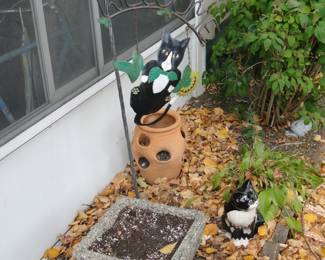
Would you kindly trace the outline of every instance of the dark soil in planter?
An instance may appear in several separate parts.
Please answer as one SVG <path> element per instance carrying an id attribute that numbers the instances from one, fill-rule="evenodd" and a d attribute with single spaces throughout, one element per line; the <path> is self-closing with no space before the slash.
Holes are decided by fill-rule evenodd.
<path id="1" fill-rule="evenodd" d="M 142 259 L 146 260 L 153 259 L 171 259 L 189 229 L 194 221 L 193 220 L 179 217 L 169 214 L 159 214 L 146 209 L 126 207 L 119 214 L 114 224 L 111 228 L 104 232 L 102 236 L 92 243 L 89 249 L 95 252 L 123 259 Z M 175 249 L 169 255 L 162 254 L 159 250 L 169 244 L 175 243 L 177 242 Z"/>

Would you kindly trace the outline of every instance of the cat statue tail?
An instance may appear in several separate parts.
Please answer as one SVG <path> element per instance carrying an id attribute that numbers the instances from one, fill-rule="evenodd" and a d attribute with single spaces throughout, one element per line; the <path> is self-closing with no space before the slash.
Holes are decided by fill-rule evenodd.
<path id="1" fill-rule="evenodd" d="M 165 110 L 158 118 L 153 121 L 149 123 L 145 123 L 147 124 L 141 122 L 141 119 L 143 115 L 136 114 L 135 118 L 134 119 L 134 123 L 141 126 L 149 126 L 157 123 L 167 114 L 171 107 L 171 104 L 168 104 Z"/>

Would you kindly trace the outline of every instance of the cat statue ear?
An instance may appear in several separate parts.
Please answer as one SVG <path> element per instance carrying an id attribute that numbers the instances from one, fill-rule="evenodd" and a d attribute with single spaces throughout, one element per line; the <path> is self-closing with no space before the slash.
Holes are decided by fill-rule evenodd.
<path id="1" fill-rule="evenodd" d="M 169 32 L 165 32 L 163 35 L 162 40 L 163 43 L 167 43 L 168 44 L 171 40 L 172 42 L 172 38 Z"/>
<path id="2" fill-rule="evenodd" d="M 226 232 L 229 237 L 233 240 L 234 244 L 238 247 L 242 246 L 246 247 L 248 245 L 249 239 L 253 238 L 257 232 L 259 227 L 264 223 L 264 220 L 257 208 L 258 206 L 258 196 L 250 180 L 246 180 L 232 195 L 230 200 L 224 204 L 224 213 L 222 217 L 222 227 Z"/>
<path id="3" fill-rule="evenodd" d="M 254 189 L 252 184 L 250 180 L 247 180 L 242 184 L 241 189 L 244 191 L 249 191 L 250 189 Z"/>

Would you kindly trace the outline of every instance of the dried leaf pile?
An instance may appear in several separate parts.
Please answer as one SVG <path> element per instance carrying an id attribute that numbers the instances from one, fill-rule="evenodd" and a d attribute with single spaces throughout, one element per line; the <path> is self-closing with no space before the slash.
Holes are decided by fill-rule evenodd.
<path id="1" fill-rule="evenodd" d="M 185 152 L 183 168 L 179 178 L 169 181 L 163 179 L 159 180 L 153 185 L 148 185 L 139 175 L 138 180 L 139 189 L 143 199 L 179 207 L 193 208 L 204 212 L 210 218 L 205 228 L 200 248 L 197 252 L 197 257 L 204 259 L 243 259 L 247 260 L 256 259 L 268 259 L 258 256 L 266 240 L 271 238 L 277 223 L 274 219 L 260 228 L 255 238 L 251 240 L 248 247 L 239 249 L 220 231 L 217 225 L 217 219 L 223 214 L 224 191 L 230 188 L 234 189 L 234 184 L 222 182 L 218 190 L 213 190 L 211 179 L 212 175 L 224 168 L 227 163 L 235 159 L 238 155 L 238 147 L 237 140 L 243 123 L 230 114 L 225 114 L 221 108 L 194 108 L 188 105 L 180 111 L 183 122 L 183 129 L 186 135 L 187 147 Z M 78 214 L 67 232 L 59 237 L 59 243 L 54 247 L 47 250 L 44 254 L 44 259 L 71 259 L 72 252 L 74 247 L 113 203 L 121 195 L 135 197 L 131 184 L 130 170 L 127 166 L 124 171 L 117 174 L 113 180 L 94 200 L 87 210 Z M 283 245 L 282 259 L 311 259 L 307 244 L 298 236 L 298 240 L 289 240 L 288 245 Z M 172 245 L 168 247 L 160 249 L 168 251 Z M 307 226 L 310 230 L 314 226 Z M 322 220 L 320 216 L 316 220 Z M 324 232 L 324 223 L 322 227 Z"/>
<path id="2" fill-rule="evenodd" d="M 320 258 L 325 259 L 325 185 L 321 185 L 316 191 L 311 194 L 311 198 L 309 202 L 304 206 L 303 220 L 304 234 L 307 242 L 314 255 Z"/>

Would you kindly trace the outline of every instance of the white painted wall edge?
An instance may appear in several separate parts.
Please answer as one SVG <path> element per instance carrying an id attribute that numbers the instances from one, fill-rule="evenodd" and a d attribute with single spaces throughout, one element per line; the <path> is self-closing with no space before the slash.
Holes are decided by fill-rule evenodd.
<path id="1" fill-rule="evenodd" d="M 30 127 L 2 146 L 0 148 L 0 160 L 1 160 L 13 152 L 33 138 L 43 131 L 49 127 L 58 120 L 67 114 L 87 100 L 106 87 L 115 80 L 115 74 L 112 72 L 104 78 L 87 89 L 80 94 L 69 101 L 56 110 L 45 117 Z M 150 56 L 159 49 L 160 45 L 160 41 L 155 44 L 141 53 L 144 59 Z M 186 25 L 183 25 L 172 32 L 172 36 L 176 37 L 180 35 L 185 31 Z M 194 18 L 189 22 L 194 26 L 196 22 L 196 18 Z M 120 74 L 123 75 L 123 73 Z"/>

